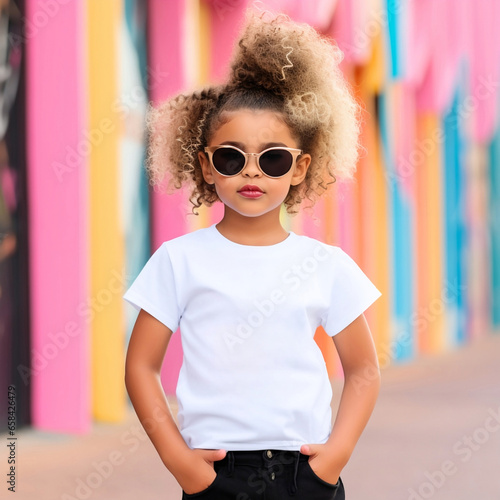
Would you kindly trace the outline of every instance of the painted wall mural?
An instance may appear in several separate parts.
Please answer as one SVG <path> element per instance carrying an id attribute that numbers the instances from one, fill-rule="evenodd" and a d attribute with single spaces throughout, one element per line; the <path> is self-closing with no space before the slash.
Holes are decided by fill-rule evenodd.
<path id="1" fill-rule="evenodd" d="M 246 9 L 252 4 L 246 0 L 120 0 L 56 1 L 26 0 L 20 37 L 26 56 L 26 129 L 27 145 L 27 186 L 29 211 L 30 365 L 26 376 L 31 392 L 31 421 L 36 428 L 84 434 L 93 419 L 115 423 L 123 420 L 127 402 L 123 383 L 124 353 L 135 316 L 120 296 L 151 253 L 164 241 L 215 222 L 222 214 L 220 204 L 193 217 L 184 192 L 168 196 L 148 188 L 143 168 L 145 152 L 144 119 L 148 102 L 157 103 L 183 89 L 221 80 Z M 263 0 L 257 7 L 283 12 L 335 39 L 345 55 L 342 67 L 365 111 L 362 140 L 366 153 L 360 160 L 355 183 L 335 184 L 313 211 L 282 219 L 287 228 L 340 246 L 354 258 L 384 295 L 367 314 L 377 345 L 381 366 L 412 361 L 419 356 L 449 350 L 500 330 L 500 128 L 499 124 L 500 46 L 500 2 L 493 0 L 313 0 L 307 3 L 296 0 Z M 174 394 L 182 353 L 178 331 L 173 337 L 163 367 L 162 379 L 166 394 Z M 333 344 L 321 330 L 316 335 L 332 377 L 340 375 Z"/>

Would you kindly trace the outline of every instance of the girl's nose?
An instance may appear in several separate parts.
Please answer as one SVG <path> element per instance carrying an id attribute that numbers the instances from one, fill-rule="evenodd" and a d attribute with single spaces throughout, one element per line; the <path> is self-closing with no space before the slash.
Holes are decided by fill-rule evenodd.
<path id="1" fill-rule="evenodd" d="M 259 177 L 263 174 L 262 173 L 258 165 L 258 161 L 257 154 L 255 153 L 250 153 L 248 159 L 247 163 L 245 167 L 242 172 L 243 175 L 249 177 Z"/>

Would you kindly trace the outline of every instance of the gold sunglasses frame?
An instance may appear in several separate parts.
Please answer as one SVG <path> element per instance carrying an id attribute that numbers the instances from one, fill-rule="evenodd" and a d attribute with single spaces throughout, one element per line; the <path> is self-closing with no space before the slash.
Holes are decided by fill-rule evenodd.
<path id="1" fill-rule="evenodd" d="M 259 153 L 247 153 L 236 147 L 231 145 L 219 145 L 217 146 L 205 147 L 204 150 L 208 155 L 209 161 L 218 174 L 225 177 L 233 177 L 243 172 L 248 163 L 249 157 L 256 157 L 257 161 L 257 165 L 262 174 L 269 178 L 276 179 L 283 177 L 289 172 L 296 163 L 298 157 L 302 155 L 302 150 L 294 148 L 278 147 L 267 148 Z M 261 168 L 259 160 L 262 155 L 273 150 L 285 150 L 291 153 L 292 157 L 292 163 L 287 172 L 280 176 L 271 176 L 265 173 Z M 245 159 L 245 162 L 242 169 L 236 173 L 231 175 L 221 173 L 215 166 L 213 162 L 213 154 L 220 148 L 232 149 L 237 151 L 243 155 Z"/>

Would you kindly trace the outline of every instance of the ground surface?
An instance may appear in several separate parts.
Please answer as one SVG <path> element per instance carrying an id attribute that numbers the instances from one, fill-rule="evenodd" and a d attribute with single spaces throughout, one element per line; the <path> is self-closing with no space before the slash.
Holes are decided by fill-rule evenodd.
<path id="1" fill-rule="evenodd" d="M 422 358 L 408 365 L 392 366 L 383 370 L 383 387 L 375 412 L 350 462 L 342 474 L 348 500 L 500 500 L 500 334 L 475 341 L 470 345 L 442 355 Z M 102 500 L 180 500 L 180 489 L 173 478 L 163 466 L 131 410 L 126 421 L 118 425 L 94 424 L 92 432 L 84 437 L 61 435 L 29 429 L 19 431 L 17 453 L 18 464 L 16 494 L 7 491 L 8 484 L 2 480 L 0 497 L 27 500 L 72 500 L 79 499 Z M 6 455 L 1 469 L 3 478 L 7 467 Z M 335 395 L 339 395 L 340 387 L 334 382 Z M 4 444 L 8 437 L 4 434 L 0 438 Z"/>

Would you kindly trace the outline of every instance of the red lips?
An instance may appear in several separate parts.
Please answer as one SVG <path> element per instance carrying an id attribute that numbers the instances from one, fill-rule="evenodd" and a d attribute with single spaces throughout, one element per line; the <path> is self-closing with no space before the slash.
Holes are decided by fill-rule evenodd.
<path id="1" fill-rule="evenodd" d="M 258 186 L 252 185 L 244 185 L 239 191 L 238 189 L 238 193 L 242 196 L 249 198 L 258 198 L 263 195 L 263 191 Z"/>
<path id="2" fill-rule="evenodd" d="M 263 192 L 258 186 L 252 185 L 246 185 L 242 187 L 238 192 L 244 192 L 251 191 L 256 192 L 263 193 Z"/>

